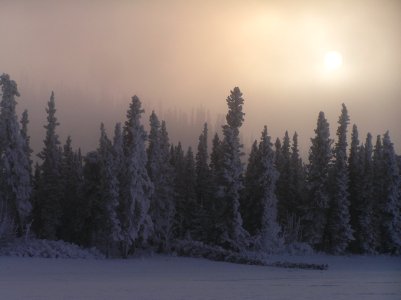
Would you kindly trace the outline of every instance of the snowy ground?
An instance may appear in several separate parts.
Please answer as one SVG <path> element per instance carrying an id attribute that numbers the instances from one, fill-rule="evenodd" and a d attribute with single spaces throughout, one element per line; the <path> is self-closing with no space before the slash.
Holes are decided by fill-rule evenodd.
<path id="1" fill-rule="evenodd" d="M 57 259 L 0 257 L 0 299 L 8 300 L 17 299 L 31 300 L 48 299 L 76 300 L 133 299 L 251 299 L 401 299 L 401 257 L 367 257 L 363 256 L 341 257 L 321 256 L 295 257 L 274 257 L 273 260 L 286 260 L 302 262 L 329 263 L 329 271 L 287 269 L 268 267 L 239 265 L 198 259 L 163 256 L 155 256 L 127 260 Z"/>

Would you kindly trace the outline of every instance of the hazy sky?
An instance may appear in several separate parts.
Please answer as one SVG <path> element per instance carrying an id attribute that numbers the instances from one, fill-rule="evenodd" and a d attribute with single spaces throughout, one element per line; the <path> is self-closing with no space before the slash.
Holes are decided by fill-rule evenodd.
<path id="1" fill-rule="evenodd" d="M 246 114 L 243 130 L 244 141 L 248 143 L 259 136 L 265 123 L 272 138 L 282 137 L 285 130 L 298 131 L 305 156 L 320 109 L 325 112 L 331 126 L 331 133 L 334 138 L 342 102 L 346 103 L 353 123 L 358 125 L 362 141 L 369 130 L 374 136 L 389 130 L 397 152 L 401 152 L 401 0 L 324 1 L 145 1 L 36 1 L 0 1 L 0 72 L 8 73 L 18 84 L 21 95 L 18 110 L 28 108 L 31 120 L 30 129 L 34 149 L 38 151 L 44 137 L 45 109 L 51 90 L 55 91 L 58 118 L 61 124 L 59 131 L 63 143 L 68 133 L 72 135 L 74 145 L 83 147 L 84 151 L 96 149 L 99 133 L 99 123 L 104 120 L 111 136 L 114 122 L 125 120 L 125 114 L 132 95 L 137 93 L 149 113 L 152 108 L 167 116 L 169 110 L 181 110 L 188 113 L 192 108 L 208 110 L 213 121 L 217 114 L 226 114 L 226 98 L 233 86 L 239 86 L 245 97 L 244 110 Z M 333 49 L 343 55 L 343 67 L 331 73 L 324 68 L 324 55 Z M 173 140 L 181 138 L 170 129 L 169 133 Z"/>

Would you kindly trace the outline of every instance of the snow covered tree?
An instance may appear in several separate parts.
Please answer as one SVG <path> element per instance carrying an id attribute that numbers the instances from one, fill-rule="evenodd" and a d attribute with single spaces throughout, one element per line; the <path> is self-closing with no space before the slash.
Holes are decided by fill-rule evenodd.
<path id="1" fill-rule="evenodd" d="M 355 233 L 355 239 L 351 242 L 350 247 L 353 252 L 358 251 L 359 245 L 358 237 L 359 233 L 358 222 L 360 211 L 359 213 L 361 186 L 363 165 L 360 164 L 365 161 L 360 159 L 360 151 L 364 151 L 364 147 L 359 146 L 358 130 L 356 125 L 354 123 L 352 130 L 351 137 L 351 141 L 350 154 L 348 159 L 349 179 L 349 187 L 348 187 L 350 207 L 350 218 L 351 226 Z"/>
<path id="2" fill-rule="evenodd" d="M 25 152 L 29 162 L 29 174 L 33 175 L 32 174 L 32 162 L 31 155 L 33 151 L 30 147 L 30 137 L 28 134 L 28 123 L 29 125 L 28 111 L 24 110 L 22 114 L 21 121 L 20 120 L 21 125 L 21 129 L 20 132 L 22 137 L 24 141 L 24 152 Z"/>
<path id="3" fill-rule="evenodd" d="M 201 230 L 199 230 L 196 238 L 202 241 L 207 242 L 207 232 L 210 232 L 212 223 L 211 214 L 212 216 L 212 208 L 213 204 L 212 201 L 213 189 L 212 191 L 211 172 L 208 163 L 209 156 L 208 153 L 208 130 L 207 123 L 205 123 L 202 134 L 199 136 L 198 149 L 196 156 L 196 162 L 195 166 L 196 176 L 196 194 L 198 211 L 199 223 Z"/>
<path id="4" fill-rule="evenodd" d="M 381 244 L 380 251 L 386 253 L 401 253 L 401 215 L 400 190 L 401 179 L 395 154 L 393 144 L 390 139 L 388 130 L 383 136 L 382 153 L 382 172 L 381 176 L 382 180 L 382 194 L 380 198 L 375 200 L 379 201 L 380 213 L 380 222 L 379 220 L 380 228 Z"/>
<path id="5" fill-rule="evenodd" d="M 224 203 L 218 200 L 222 193 L 221 188 L 223 173 L 223 159 L 222 142 L 216 132 L 212 141 L 212 149 L 210 157 L 210 162 L 209 166 L 211 175 L 211 189 L 212 193 L 211 198 L 210 205 L 208 209 L 211 222 L 211 227 L 208 229 L 207 236 L 208 243 L 215 245 L 219 244 L 220 238 L 222 234 L 222 228 L 220 225 L 220 219 L 221 213 L 224 208 Z"/>
<path id="6" fill-rule="evenodd" d="M 46 111 L 48 115 L 47 118 L 47 123 L 44 127 L 46 130 L 46 136 L 44 142 L 44 147 L 38 156 L 43 161 L 40 167 L 41 178 L 36 197 L 35 206 L 36 204 L 34 220 L 37 234 L 42 238 L 49 239 L 57 239 L 62 213 L 61 200 L 63 196 L 61 176 L 61 149 L 59 140 L 56 132 L 56 128 L 59 124 L 55 115 L 56 111 L 55 104 L 54 93 L 52 92 Z"/>
<path id="7" fill-rule="evenodd" d="M 375 207 L 374 200 L 373 177 L 373 165 L 372 156 L 373 150 L 372 141 L 372 137 L 370 133 L 368 133 L 366 138 L 365 145 L 360 146 L 359 154 L 360 178 L 360 183 L 357 187 L 358 192 L 357 199 L 357 223 L 355 228 L 356 232 L 355 236 L 357 242 L 357 246 L 356 250 L 365 253 L 374 254 L 378 245 L 378 228 L 374 211 Z"/>
<path id="8" fill-rule="evenodd" d="M 123 196 L 120 203 L 120 219 L 122 231 L 122 238 L 121 249 L 123 257 L 127 257 L 130 250 L 135 242 L 146 241 L 152 233 L 153 224 L 149 213 L 150 199 L 154 189 L 146 168 L 147 162 L 147 157 L 145 143 L 147 136 L 143 127 L 140 123 L 141 116 L 144 111 L 141 107 L 141 102 L 137 96 L 133 96 L 128 111 L 123 133 L 125 160 L 126 167 L 122 192 Z"/>
<path id="9" fill-rule="evenodd" d="M 265 125 L 261 138 L 259 149 L 260 166 L 258 180 L 260 194 L 261 198 L 259 200 L 261 203 L 255 206 L 262 209 L 260 224 L 261 224 L 259 236 L 260 240 L 261 248 L 268 251 L 272 251 L 276 250 L 281 246 L 282 242 L 280 235 L 281 229 L 277 222 L 277 200 L 275 192 L 276 188 L 276 184 L 279 174 L 274 165 L 274 157 L 275 157 L 270 138 L 267 133 L 267 128 Z"/>
<path id="10" fill-rule="evenodd" d="M 328 184 L 329 166 L 332 156 L 331 146 L 332 142 L 330 138 L 329 125 L 323 112 L 320 112 L 317 123 L 317 127 L 315 130 L 315 137 L 311 139 L 312 145 L 309 152 L 309 161 L 307 178 L 308 198 L 305 202 L 303 209 L 303 235 L 304 241 L 308 243 L 316 249 L 322 250 L 323 244 L 323 238 L 327 223 L 327 216 L 329 205 L 329 197 Z"/>
<path id="11" fill-rule="evenodd" d="M 332 172 L 332 182 L 330 187 L 332 191 L 327 232 L 328 233 L 327 240 L 328 238 L 327 250 L 332 253 L 337 254 L 342 254 L 347 248 L 351 240 L 353 240 L 353 231 L 350 224 L 349 201 L 348 185 L 349 181 L 347 161 L 347 127 L 349 123 L 349 116 L 345 104 L 342 104 L 342 110 L 338 122 L 339 126 L 337 130 L 337 137 L 338 139 L 334 149 L 334 162 Z"/>
<path id="12" fill-rule="evenodd" d="M 228 108 L 229 108 L 226 118 L 228 124 L 223 126 L 223 133 L 224 137 L 221 146 L 223 156 L 222 161 L 221 171 L 218 175 L 216 199 L 221 210 L 219 210 L 220 216 L 218 225 L 221 231 L 218 243 L 227 248 L 240 251 L 246 246 L 248 234 L 242 226 L 242 220 L 239 209 L 239 203 L 240 195 L 243 189 L 243 166 L 241 160 L 242 151 L 241 150 L 242 146 L 239 139 L 239 128 L 241 127 L 244 117 L 242 110 L 243 101 L 242 94 L 239 88 L 235 87 L 231 92 L 227 99 Z"/>
<path id="13" fill-rule="evenodd" d="M 292 202 L 290 191 L 291 170 L 290 167 L 290 139 L 287 130 L 283 139 L 283 142 L 278 149 L 276 147 L 276 167 L 279 173 L 276 188 L 277 201 L 278 221 L 281 226 L 285 228 L 288 220 L 292 214 L 291 209 L 292 211 L 291 200 Z"/>
<path id="14" fill-rule="evenodd" d="M 154 231 L 152 239 L 160 251 L 168 251 L 173 235 L 174 203 L 173 195 L 172 168 L 170 164 L 169 149 L 169 140 L 165 123 L 161 126 L 156 114 L 153 111 L 150 117 L 150 122 L 149 145 L 147 152 L 148 155 L 147 168 L 149 176 L 154 186 L 154 192 L 151 197 L 150 202 L 150 213 L 154 226 Z"/>
<path id="15" fill-rule="evenodd" d="M 117 243 L 121 241 L 121 228 L 118 216 L 119 196 L 119 184 L 117 176 L 117 169 L 115 163 L 112 142 L 108 139 L 103 122 L 100 128 L 101 133 L 99 141 L 98 153 L 99 165 L 99 197 L 96 202 L 95 205 L 96 214 L 94 214 L 94 222 L 96 225 L 95 230 L 92 234 L 93 236 L 94 244 L 104 251 L 105 251 L 108 256 L 111 254 Z"/>
<path id="16" fill-rule="evenodd" d="M 261 159 L 260 155 L 257 141 L 255 140 L 252 146 L 250 154 L 248 160 L 244 181 L 244 187 L 245 185 L 243 196 L 241 200 L 241 215 L 243 219 L 244 228 L 248 231 L 251 236 L 256 236 L 259 232 L 262 225 L 262 218 L 263 210 L 262 203 L 260 200 L 262 197 L 262 193 L 260 183 L 259 181 L 260 177 L 260 171 L 261 167 L 260 163 Z"/>
<path id="17" fill-rule="evenodd" d="M 32 206 L 30 200 L 32 190 L 31 185 L 30 161 L 26 145 L 26 141 L 21 134 L 19 125 L 16 114 L 16 102 L 15 97 L 20 96 L 15 81 L 11 80 L 7 74 L 0 75 L 0 82 L 2 97 L 0 104 L 0 168 L 1 172 L 0 179 L 0 205 L 7 220 L 13 220 L 17 228 L 18 234 L 22 235 L 31 212 Z"/>

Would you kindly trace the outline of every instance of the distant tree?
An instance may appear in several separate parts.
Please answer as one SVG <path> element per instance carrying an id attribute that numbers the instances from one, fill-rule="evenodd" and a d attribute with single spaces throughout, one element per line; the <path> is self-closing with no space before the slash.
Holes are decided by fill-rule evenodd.
<path id="1" fill-rule="evenodd" d="M 0 83 L 2 95 L 0 106 L 0 168 L 1 172 L 0 177 L 0 207 L 6 219 L 14 221 L 19 235 L 23 234 L 31 212 L 32 206 L 30 200 L 32 190 L 31 183 L 31 174 L 29 154 L 27 148 L 25 137 L 21 134 L 16 114 L 16 102 L 15 97 L 20 96 L 15 81 L 11 80 L 7 74 L 0 75 Z"/>
<path id="2" fill-rule="evenodd" d="M 47 118 L 47 123 L 44 127 L 46 130 L 46 136 L 44 142 L 44 147 L 38 156 L 42 161 L 40 168 L 41 184 L 38 189 L 37 194 L 36 204 L 38 207 L 34 210 L 38 213 L 34 218 L 34 222 L 36 222 L 36 229 L 37 233 L 41 238 L 50 239 L 54 239 L 58 238 L 58 231 L 61 224 L 62 208 L 61 200 L 63 197 L 61 173 L 62 153 L 58 136 L 56 133 L 56 129 L 59 124 L 55 115 L 56 111 L 54 97 L 54 93 L 52 92 L 46 111 L 48 115 Z"/>
<path id="3" fill-rule="evenodd" d="M 219 244 L 230 249 L 241 251 L 246 246 L 248 234 L 244 229 L 242 225 L 242 220 L 239 209 L 239 203 L 240 195 L 243 189 L 243 166 L 241 162 L 242 148 L 239 138 L 239 130 L 244 119 L 244 114 L 241 109 L 244 102 L 242 94 L 237 86 L 231 92 L 227 99 L 228 111 L 226 118 L 227 124 L 223 126 L 223 133 L 224 137 L 221 146 L 223 156 L 222 161 L 222 168 L 218 178 L 217 199 L 222 208 L 219 226 L 221 229 L 221 234 L 219 240 Z"/>
<path id="4" fill-rule="evenodd" d="M 334 149 L 334 160 L 332 172 L 332 180 L 331 187 L 333 192 L 331 199 L 328 226 L 328 241 L 327 250 L 335 254 L 342 254 L 347 248 L 351 240 L 353 240 L 353 231 L 350 224 L 349 202 L 349 198 L 348 188 L 349 180 L 347 160 L 347 127 L 349 123 L 349 116 L 346 106 L 342 103 L 342 110 L 338 122 L 339 126 L 337 130 L 337 137 L 338 139 Z"/>
<path id="5" fill-rule="evenodd" d="M 148 155 L 147 168 L 149 176 L 154 186 L 154 192 L 151 197 L 150 202 L 150 213 L 154 226 L 153 242 L 156 244 L 160 251 L 168 251 L 173 237 L 173 223 L 174 213 L 173 184 L 172 180 L 173 172 L 172 168 L 170 164 L 169 141 L 166 127 L 164 121 L 162 129 L 156 113 L 152 112 L 150 119 L 150 123 L 149 146 L 147 152 Z"/>
<path id="6" fill-rule="evenodd" d="M 147 158 L 145 143 L 147 136 L 143 127 L 140 123 L 141 116 L 144 111 L 141 107 L 141 102 L 137 96 L 133 96 L 127 115 L 123 133 L 125 160 L 126 167 L 123 186 L 123 196 L 120 203 L 122 237 L 121 249 L 123 257 L 127 256 L 134 243 L 141 240 L 147 240 L 151 234 L 153 227 L 152 221 L 149 214 L 150 201 L 154 188 L 146 170 Z"/>
<path id="7" fill-rule="evenodd" d="M 309 161 L 307 177 L 308 198 L 303 208 L 303 236 L 304 240 L 316 249 L 322 250 L 323 246 L 323 238 L 327 223 L 327 216 L 329 205 L 328 176 L 329 176 L 329 166 L 332 156 L 331 146 L 332 142 L 330 138 L 329 125 L 323 112 L 320 112 L 317 123 L 317 127 L 315 130 L 315 137 L 311 139 L 312 145 L 309 152 Z"/>

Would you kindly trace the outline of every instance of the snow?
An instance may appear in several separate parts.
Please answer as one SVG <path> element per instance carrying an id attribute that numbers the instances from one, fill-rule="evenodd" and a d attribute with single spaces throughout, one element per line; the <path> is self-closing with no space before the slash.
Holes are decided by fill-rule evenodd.
<path id="1" fill-rule="evenodd" d="M 297 262 L 328 263 L 330 268 L 326 271 L 304 270 L 242 265 L 189 258 L 166 256 L 153 256 L 139 257 L 126 260 L 56 259 L 0 257 L 0 299 L 68 299 L 81 300 L 104 299 L 222 299 L 374 299 L 401 299 L 401 257 L 377 256 L 337 256 L 315 255 L 313 256 L 271 256 L 272 261 L 284 260 Z"/>

